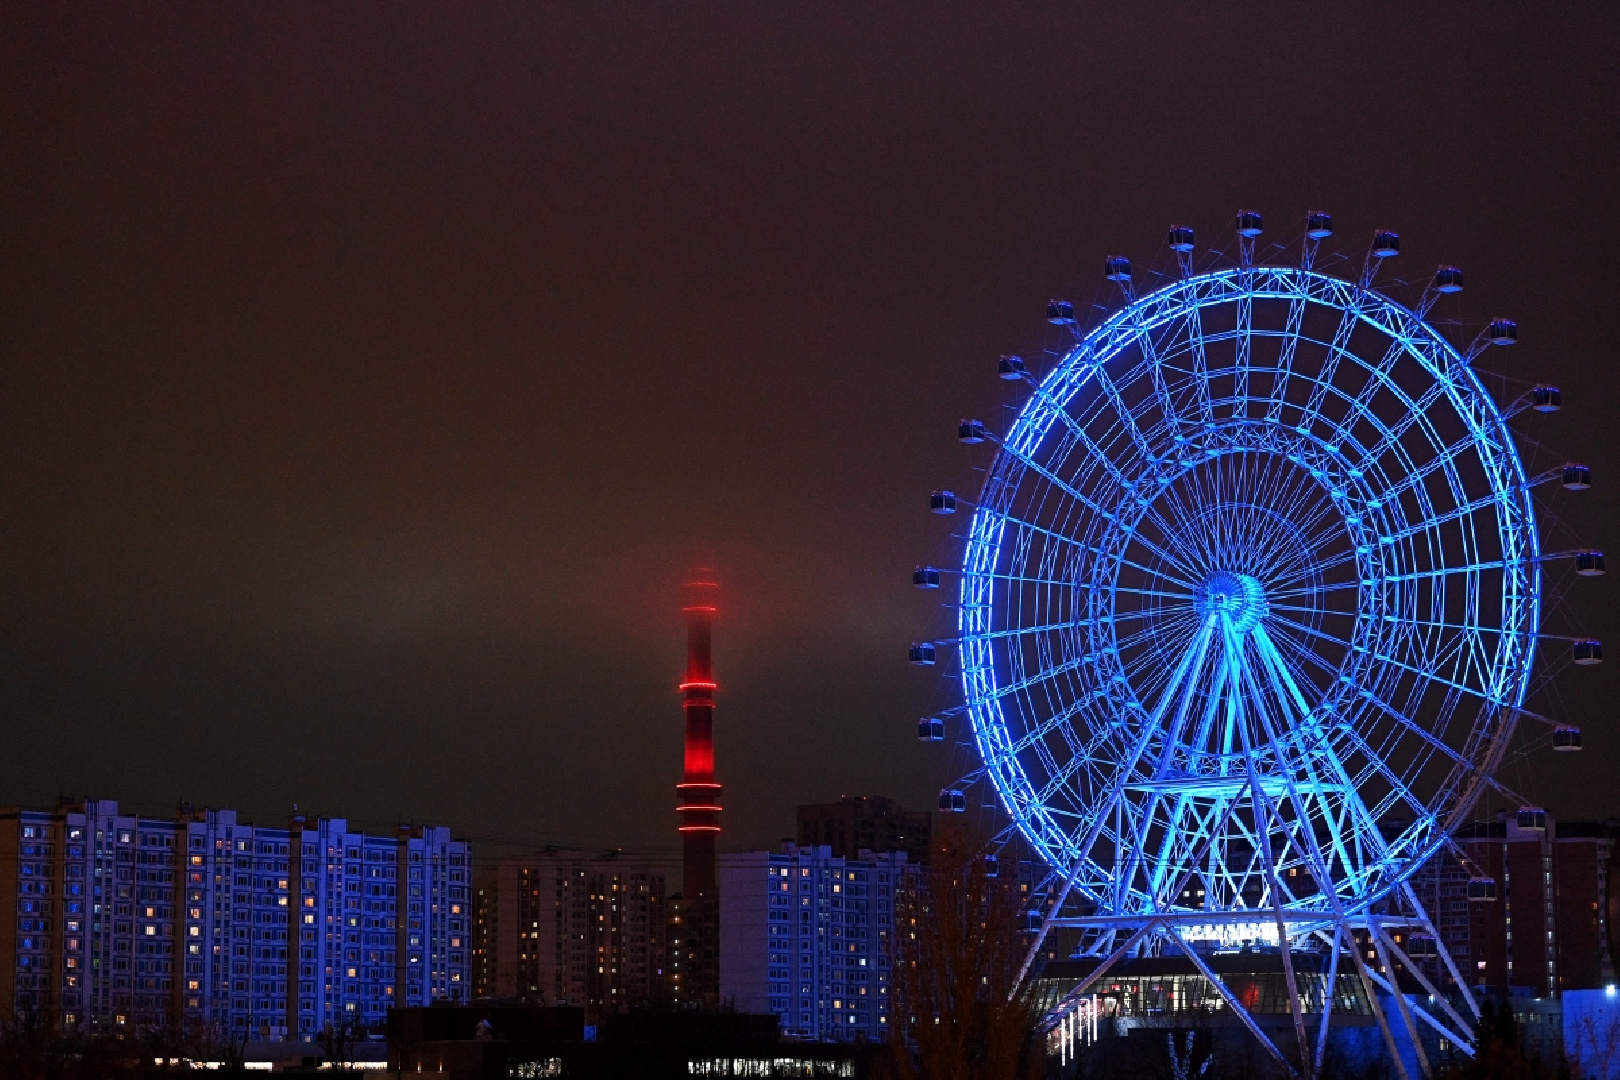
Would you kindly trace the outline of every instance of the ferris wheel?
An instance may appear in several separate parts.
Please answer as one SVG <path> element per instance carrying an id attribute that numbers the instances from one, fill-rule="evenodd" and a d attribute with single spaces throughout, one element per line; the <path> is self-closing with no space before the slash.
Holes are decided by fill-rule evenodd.
<path id="1" fill-rule="evenodd" d="M 1105 262 L 1123 303 L 1087 331 L 1069 302 L 1051 301 L 1047 317 L 1064 338 L 1043 375 L 1014 355 L 1000 359 L 1000 376 L 1028 387 L 1006 430 L 964 419 L 959 439 L 994 449 L 976 501 L 935 491 L 934 512 L 971 511 L 960 570 L 919 566 L 913 583 L 927 589 L 958 576 L 957 636 L 912 644 L 911 662 L 927 666 L 954 645 L 963 703 L 920 722 L 919 737 L 941 742 L 952 729 L 973 751 L 972 771 L 940 794 L 940 810 L 960 811 L 980 783 L 1048 869 L 1045 900 L 1034 912 L 1032 962 L 1053 928 L 1065 928 L 1095 965 L 1047 1017 L 1053 1024 L 1121 959 L 1184 955 L 1291 1074 L 1319 1069 L 1338 975 L 1357 977 L 1393 1053 L 1392 1023 L 1427 1022 L 1466 1048 L 1470 1024 L 1410 959 L 1398 939 L 1435 949 L 1457 986 L 1466 986 L 1411 885 L 1410 875 L 1445 846 L 1488 787 L 1525 806 L 1493 776 L 1521 720 L 1544 723 L 1556 749 L 1579 749 L 1580 731 L 1525 709 L 1538 647 L 1558 646 L 1575 665 L 1601 661 L 1598 642 L 1539 632 L 1543 565 L 1567 557 L 1581 576 L 1603 572 L 1598 551 L 1542 552 L 1532 491 L 1587 488 L 1591 470 L 1573 462 L 1528 476 L 1507 423 L 1519 412 L 1557 410 L 1560 391 L 1540 384 L 1499 405 L 1474 367 L 1484 350 L 1516 342 L 1516 323 L 1495 318 L 1465 347 L 1454 346 L 1427 319 L 1436 300 L 1463 287 L 1462 271 L 1442 265 L 1413 304 L 1399 304 L 1373 287 L 1380 267 L 1400 250 L 1396 233 L 1378 231 L 1357 272 L 1343 277 L 1316 268 L 1332 218 L 1310 214 L 1295 265 L 1257 265 L 1258 213 L 1236 215 L 1236 260 L 1197 270 L 1191 228 L 1168 231 L 1176 266 L 1161 286 L 1138 296 L 1128 259 Z M 1211 955 L 1242 944 L 1280 954 L 1298 1052 L 1281 1050 L 1211 966 Z M 1427 984 L 1435 1004 L 1425 1011 L 1393 991 L 1397 963 Z M 1491 900 L 1496 883 L 1476 874 L 1469 896 Z"/>

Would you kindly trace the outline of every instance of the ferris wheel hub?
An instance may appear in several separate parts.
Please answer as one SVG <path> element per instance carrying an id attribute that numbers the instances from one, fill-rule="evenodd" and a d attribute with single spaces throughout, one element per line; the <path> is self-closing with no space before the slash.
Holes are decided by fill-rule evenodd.
<path id="1" fill-rule="evenodd" d="M 1194 603 L 1197 613 L 1206 619 L 1215 613 L 1230 621 L 1234 630 L 1241 634 L 1251 632 L 1270 610 L 1262 584 L 1254 576 L 1221 569 L 1210 575 L 1196 590 Z"/>

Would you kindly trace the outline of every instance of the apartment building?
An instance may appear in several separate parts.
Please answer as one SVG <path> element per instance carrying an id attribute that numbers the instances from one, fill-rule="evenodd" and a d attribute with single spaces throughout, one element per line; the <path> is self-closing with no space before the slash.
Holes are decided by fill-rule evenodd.
<path id="1" fill-rule="evenodd" d="M 388 1006 L 470 998 L 471 848 L 439 826 L 405 827 L 385 836 L 352 831 L 344 819 L 294 817 L 281 827 L 247 824 L 233 811 L 184 808 L 173 818 L 125 814 L 113 800 L 63 800 L 54 810 L 0 809 L 0 997 L 18 1014 L 44 1014 L 69 1027 L 99 1030 L 205 1027 L 228 1036 L 310 1040 L 330 1024 L 381 1031 Z"/>

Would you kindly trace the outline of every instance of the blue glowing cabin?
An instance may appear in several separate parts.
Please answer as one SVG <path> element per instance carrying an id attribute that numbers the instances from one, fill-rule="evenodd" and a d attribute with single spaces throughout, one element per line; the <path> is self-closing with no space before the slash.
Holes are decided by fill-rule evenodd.
<path id="1" fill-rule="evenodd" d="M 1464 284 L 1463 271 L 1456 266 L 1442 265 L 1437 269 L 1434 280 L 1433 287 L 1436 292 L 1448 294 L 1462 291 Z"/>

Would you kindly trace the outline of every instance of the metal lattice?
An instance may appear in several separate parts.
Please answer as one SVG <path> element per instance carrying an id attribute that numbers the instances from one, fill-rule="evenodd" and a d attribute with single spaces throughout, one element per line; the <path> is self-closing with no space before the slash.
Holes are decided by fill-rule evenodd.
<path id="1" fill-rule="evenodd" d="M 1372 992 L 1380 977 L 1349 944 L 1355 934 L 1392 949 L 1391 924 L 1435 933 L 1406 879 L 1449 840 L 1499 763 L 1524 706 L 1538 634 L 1541 560 L 1531 488 L 1567 477 L 1562 470 L 1527 477 L 1503 414 L 1470 364 L 1489 342 L 1509 343 L 1517 329 L 1502 320 L 1461 351 L 1424 320 L 1437 294 L 1461 285 L 1461 272 L 1445 267 L 1415 306 L 1403 306 L 1371 287 L 1391 234 L 1381 234 L 1355 282 L 1312 269 L 1317 237 L 1307 237 L 1301 267 L 1251 266 L 1252 238 L 1244 237 L 1239 265 L 1195 273 L 1184 256 L 1180 279 L 1136 298 L 1124 259 L 1109 260 L 1125 304 L 1071 343 L 1039 380 L 1004 361 L 1033 391 L 1003 435 L 964 421 L 963 441 L 990 440 L 997 450 L 971 517 L 960 575 L 958 645 L 961 688 L 979 768 L 1022 839 L 1053 869 L 1050 897 L 1031 957 L 1054 926 L 1080 932 L 1083 952 L 1102 959 L 1091 980 L 1121 957 L 1171 950 L 1193 959 L 1240 944 L 1282 949 L 1300 1050 L 1292 1062 L 1247 1021 L 1285 1065 L 1310 1073 L 1328 1026 L 1310 1041 L 1290 954 L 1305 947 L 1349 958 Z M 1431 1021 L 1463 1044 L 1464 1020 L 1446 1004 Z M 1070 308 L 1054 303 L 1052 321 L 1067 325 Z"/>

